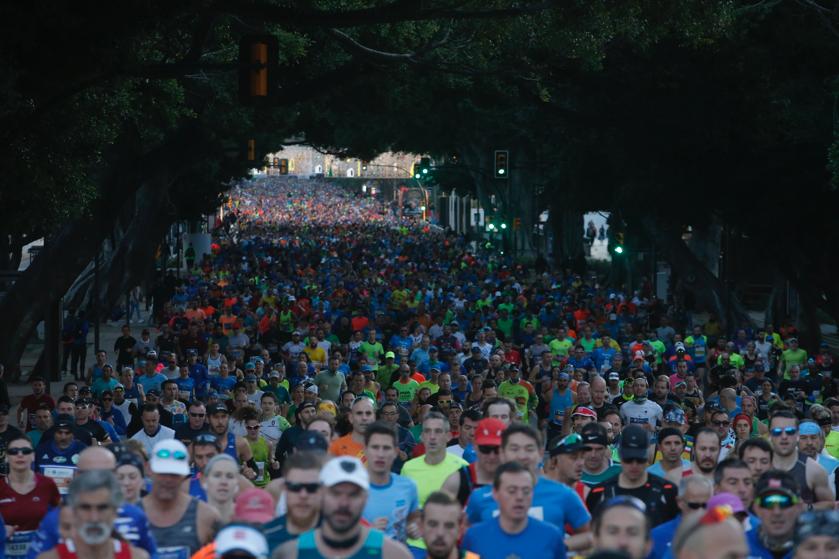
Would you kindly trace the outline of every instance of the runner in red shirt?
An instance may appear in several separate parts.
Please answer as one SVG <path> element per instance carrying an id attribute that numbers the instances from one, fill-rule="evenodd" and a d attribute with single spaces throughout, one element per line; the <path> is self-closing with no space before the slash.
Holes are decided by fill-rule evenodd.
<path id="1" fill-rule="evenodd" d="M 22 400 L 17 413 L 18 424 L 24 432 L 31 428 L 35 425 L 35 417 L 37 410 L 45 403 L 51 411 L 55 408 L 55 402 L 51 396 L 46 393 L 46 383 L 43 377 L 39 376 L 33 376 L 30 380 L 32 390 L 32 394 L 25 396 Z"/>

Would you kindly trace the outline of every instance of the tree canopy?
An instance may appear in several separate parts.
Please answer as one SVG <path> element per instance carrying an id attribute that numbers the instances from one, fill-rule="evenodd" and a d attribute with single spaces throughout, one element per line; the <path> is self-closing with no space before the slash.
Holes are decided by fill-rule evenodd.
<path id="1" fill-rule="evenodd" d="M 0 192 L 0 266 L 14 269 L 21 244 L 44 235 L 48 241 L 42 260 L 26 272 L 34 279 L 17 283 L 18 296 L 0 301 L 12 327 L 0 336 L 0 358 L 12 363 L 50 302 L 63 296 L 107 239 L 111 286 L 100 295 L 105 305 L 143 277 L 149 258 L 170 222 L 207 213 L 222 200 L 227 187 L 254 165 L 244 158 L 246 140 L 255 138 L 258 160 L 295 136 L 320 149 L 366 158 L 388 150 L 430 153 L 439 161 L 458 162 L 446 178 L 482 197 L 502 192 L 490 178 L 492 148 L 510 149 L 512 173 L 503 212 L 522 216 L 526 230 L 541 208 L 550 207 L 563 262 L 579 261 L 579 246 L 570 240 L 580 212 L 590 209 L 612 209 L 633 227 L 639 243 L 657 244 L 675 260 L 682 249 L 681 231 L 720 223 L 739 238 L 747 238 L 772 270 L 795 284 L 810 306 L 839 317 L 839 289 L 832 280 L 834 263 L 822 247 L 838 236 L 832 216 L 839 178 L 836 96 L 839 88 L 835 9 L 815 3 L 672 0 L 664 2 L 461 0 L 313 0 L 305 2 L 212 0 L 180 3 L 132 0 L 108 5 L 10 3 L 2 8 L 5 33 L 0 38 L 0 131 L 5 184 Z M 238 39 L 256 33 L 272 34 L 279 42 L 278 88 L 271 107 L 242 107 L 237 98 Z"/>

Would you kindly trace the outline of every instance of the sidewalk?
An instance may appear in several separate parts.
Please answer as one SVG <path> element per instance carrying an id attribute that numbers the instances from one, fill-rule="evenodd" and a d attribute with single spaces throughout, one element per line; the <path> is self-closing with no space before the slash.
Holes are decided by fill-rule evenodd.
<path id="1" fill-rule="evenodd" d="M 100 326 L 100 346 L 108 352 L 109 360 L 112 364 L 115 360 L 113 353 L 114 342 L 121 334 L 122 321 L 115 322 L 103 322 Z M 16 426 L 17 409 L 22 398 L 31 393 L 28 382 L 17 382 L 8 385 L 9 394 L 11 402 L 10 423 Z M 26 380 L 36 363 L 43 347 L 43 342 L 39 340 L 37 342 L 29 344 L 21 358 L 20 366 L 22 371 L 21 378 Z M 141 309 L 141 320 L 132 322 L 131 327 L 132 336 L 138 338 L 143 328 L 149 328 L 153 340 L 160 332 L 155 328 L 147 326 L 148 313 Z M 64 384 L 74 380 L 72 374 L 62 374 L 62 380 L 57 382 L 50 382 L 49 392 L 56 400 L 62 393 Z M 89 367 L 95 361 L 93 335 L 93 326 L 91 325 L 88 341 L 88 348 L 85 367 Z"/>

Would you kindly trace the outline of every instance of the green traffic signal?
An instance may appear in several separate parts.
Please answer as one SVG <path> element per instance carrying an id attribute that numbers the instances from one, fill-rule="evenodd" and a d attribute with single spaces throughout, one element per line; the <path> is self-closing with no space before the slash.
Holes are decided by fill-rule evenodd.
<path id="1" fill-rule="evenodd" d="M 617 254 L 623 254 L 624 250 L 624 249 L 621 245 L 617 245 L 614 249 L 614 252 Z"/>
<path id="2" fill-rule="evenodd" d="M 501 229 L 505 229 L 507 228 L 507 224 L 505 223 L 501 223 Z"/>

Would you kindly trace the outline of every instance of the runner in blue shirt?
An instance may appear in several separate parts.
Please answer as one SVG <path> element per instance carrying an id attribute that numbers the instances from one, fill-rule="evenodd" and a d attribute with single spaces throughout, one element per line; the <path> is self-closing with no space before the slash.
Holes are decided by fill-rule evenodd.
<path id="1" fill-rule="evenodd" d="M 566 525 L 572 529 L 575 535 L 569 538 L 568 545 L 571 550 L 586 548 L 589 542 L 587 534 L 580 534 L 589 531 L 591 517 L 580 497 L 569 487 L 539 475 L 539 465 L 542 459 L 542 445 L 540 435 L 528 425 L 514 424 L 506 429 L 502 435 L 500 457 L 503 463 L 515 461 L 529 469 L 534 478 L 538 476 L 530 502 L 529 509 L 530 517 L 546 522 L 564 533 Z M 499 508 L 493 488 L 486 486 L 474 490 L 468 501 L 466 509 L 467 520 L 472 525 L 487 521 L 495 517 Z"/>
<path id="2" fill-rule="evenodd" d="M 566 550 L 561 530 L 548 523 L 536 519 L 528 514 L 536 491 L 533 472 L 517 462 L 508 462 L 499 466 L 495 475 L 492 491 L 494 502 L 498 503 L 499 514 L 468 529 L 462 543 L 462 549 L 473 552 L 483 557 L 532 557 L 562 559 L 566 558 Z"/>
<path id="3" fill-rule="evenodd" d="M 398 455 L 399 449 L 396 431 L 389 423 L 378 421 L 367 426 L 365 433 L 365 446 L 366 466 L 370 480 L 369 497 L 362 516 L 374 527 L 396 540 L 405 543 L 408 536 L 408 526 L 416 522 L 419 516 L 418 493 L 416 483 L 411 479 L 391 472 L 392 465 Z M 418 531 L 411 536 L 418 537 Z"/>

